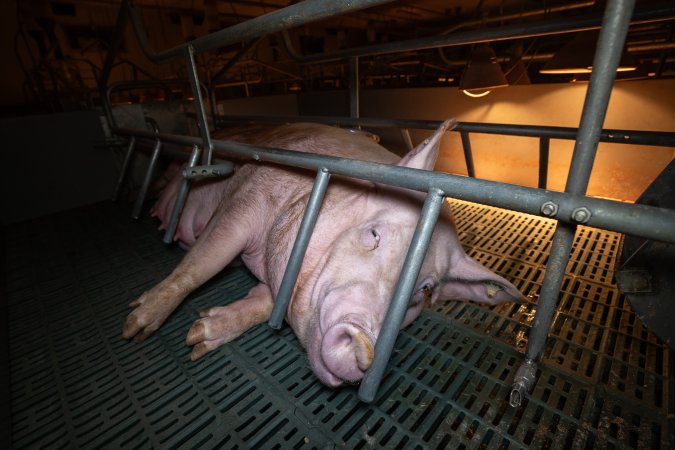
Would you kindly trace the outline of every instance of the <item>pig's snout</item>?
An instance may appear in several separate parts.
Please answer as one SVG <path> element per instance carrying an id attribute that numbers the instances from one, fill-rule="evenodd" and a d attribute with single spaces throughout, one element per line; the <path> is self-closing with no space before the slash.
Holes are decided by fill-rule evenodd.
<path id="1" fill-rule="evenodd" d="M 374 344 L 369 334 L 360 326 L 351 322 L 344 321 L 335 324 L 326 331 L 322 340 L 321 355 L 325 365 L 333 375 L 346 382 L 354 382 L 360 380 L 371 364 L 374 356 Z"/>

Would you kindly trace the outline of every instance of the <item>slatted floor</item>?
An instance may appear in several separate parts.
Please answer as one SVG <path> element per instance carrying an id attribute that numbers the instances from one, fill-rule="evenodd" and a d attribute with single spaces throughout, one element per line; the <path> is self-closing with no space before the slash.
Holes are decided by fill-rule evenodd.
<path id="1" fill-rule="evenodd" d="M 511 280 L 532 302 L 488 308 L 466 303 L 445 303 L 428 310 L 399 336 L 388 371 L 372 406 L 358 402 L 356 386 L 332 390 L 317 382 L 295 337 L 288 328 L 276 333 L 263 324 L 198 362 L 190 362 L 184 336 L 200 309 L 232 301 L 244 295 L 256 282 L 243 268 L 228 268 L 189 298 L 152 339 L 141 345 L 121 339 L 121 328 L 130 301 L 165 276 L 181 258 L 182 251 L 164 246 L 151 218 L 132 223 L 127 208 L 104 203 L 9 227 L 5 230 L 6 284 L 9 317 L 12 439 L 14 448 L 94 448 L 279 449 L 370 448 L 415 449 L 627 448 L 670 449 L 674 444 L 674 354 L 640 323 L 612 282 L 612 269 L 619 245 L 618 234 L 583 228 L 578 232 L 546 354 L 533 393 L 518 410 L 507 405 L 511 382 L 520 361 L 534 313 L 554 224 L 548 220 L 462 202 L 453 202 L 461 239 L 470 255 Z"/>

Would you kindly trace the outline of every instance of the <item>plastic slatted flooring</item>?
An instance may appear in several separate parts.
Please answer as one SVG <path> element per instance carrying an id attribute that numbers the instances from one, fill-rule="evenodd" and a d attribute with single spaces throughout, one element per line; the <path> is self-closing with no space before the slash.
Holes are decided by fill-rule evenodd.
<path id="1" fill-rule="evenodd" d="M 641 324 L 611 280 L 620 239 L 618 234 L 580 228 L 544 359 L 533 393 L 518 410 L 508 406 L 510 384 L 524 352 L 554 226 L 549 220 L 457 201 L 452 203 L 462 241 L 470 255 L 514 282 L 532 303 L 489 308 L 462 302 L 446 302 L 428 310 L 401 334 L 374 404 L 360 403 L 355 386 L 332 390 L 320 384 L 310 370 L 304 353 L 288 327 L 277 333 L 262 324 L 198 362 L 190 362 L 184 336 L 201 309 L 232 301 L 246 294 L 256 281 L 242 268 L 228 268 L 192 296 L 151 339 L 141 345 L 121 339 L 121 329 L 130 301 L 165 276 L 182 257 L 182 250 L 164 247 L 151 218 L 133 224 L 125 207 L 101 204 L 17 225 L 5 229 L 10 339 L 12 438 L 15 448 L 278 448 L 449 448 L 511 449 L 526 448 L 673 448 L 674 354 Z"/>

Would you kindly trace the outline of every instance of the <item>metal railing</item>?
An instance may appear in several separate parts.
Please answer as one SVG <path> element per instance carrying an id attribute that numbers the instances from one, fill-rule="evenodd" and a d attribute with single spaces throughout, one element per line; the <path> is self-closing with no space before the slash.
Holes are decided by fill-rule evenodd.
<path id="1" fill-rule="evenodd" d="M 675 211 L 588 197 L 585 192 L 599 141 L 655 145 L 673 145 L 675 134 L 601 130 L 616 70 L 635 2 L 631 0 L 609 0 L 605 11 L 597 50 L 579 129 L 462 123 L 458 124 L 469 168 L 471 159 L 469 132 L 480 132 L 539 137 L 542 167 L 548 157 L 549 139 L 576 139 L 572 164 L 565 192 L 557 192 L 415 169 L 210 139 L 194 63 L 194 53 L 236 41 L 249 41 L 265 34 L 317 18 L 315 8 L 320 2 L 325 9 L 326 2 L 306 1 L 250 21 L 250 28 L 242 24 L 152 56 L 155 62 L 184 57 L 189 67 L 201 138 L 134 129 L 112 128 L 117 134 L 130 137 L 129 153 L 138 139 L 192 146 L 190 165 L 195 167 L 200 148 L 206 150 L 206 163 L 211 164 L 213 156 L 226 159 L 234 156 L 257 162 L 269 162 L 316 171 L 316 180 L 292 252 L 280 291 L 277 296 L 270 324 L 277 329 L 281 324 L 331 173 L 427 192 L 427 197 L 376 346 L 374 359 L 361 384 L 358 397 L 368 402 L 373 400 L 389 359 L 413 285 L 416 280 L 443 199 L 447 196 L 556 219 L 557 226 L 535 318 L 523 363 L 515 375 L 510 404 L 518 406 L 536 378 L 536 363 L 541 357 L 577 224 L 617 231 L 675 244 Z M 439 126 L 437 121 L 394 121 L 358 118 L 358 105 L 352 105 L 352 117 L 339 120 L 343 124 L 431 129 Z M 117 30 L 121 36 L 130 14 L 143 49 L 149 51 L 140 22 L 129 2 L 125 0 L 120 11 Z M 324 17 L 385 2 L 363 1 L 359 2 L 331 2 L 331 8 Z M 104 92 L 120 39 L 118 35 L 113 42 L 105 65 L 100 89 Z M 171 221 L 177 220 L 184 199 L 177 198 Z M 266 118 L 226 118 L 222 120 L 265 122 Z M 260 28 L 271 16 L 277 24 L 273 29 Z M 494 31 L 485 31 L 483 35 L 473 39 L 494 40 Z M 358 85 L 353 85 L 352 102 L 358 102 Z M 394 51 L 409 50 L 410 45 L 400 44 Z M 359 57 L 351 52 L 338 57 Z M 540 176 L 540 186 L 545 184 L 545 173 Z M 446 40 L 436 46 L 452 45 Z M 357 73 L 357 59 L 351 73 Z M 279 27 L 278 23 L 287 23 L 287 27 Z M 273 118 L 286 121 L 291 118 Z M 309 121 L 317 118 L 303 117 Z"/>

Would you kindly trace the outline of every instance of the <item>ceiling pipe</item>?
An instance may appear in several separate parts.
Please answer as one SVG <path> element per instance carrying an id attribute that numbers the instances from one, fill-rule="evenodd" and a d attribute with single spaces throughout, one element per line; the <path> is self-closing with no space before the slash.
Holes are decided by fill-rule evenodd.
<path id="1" fill-rule="evenodd" d="M 548 20 L 532 23 L 512 25 L 498 28 L 466 31 L 449 35 L 443 35 L 339 50 L 331 53 L 302 56 L 292 47 L 288 34 L 284 32 L 284 42 L 287 46 L 289 55 L 298 62 L 307 64 L 341 60 L 353 56 L 372 56 L 385 54 L 473 44 L 569 33 L 600 29 L 602 21 L 602 14 L 597 13 L 578 18 L 571 18 L 552 20 Z M 640 24 L 665 21 L 675 19 L 675 5 L 671 2 L 647 9 L 636 10 L 633 15 L 631 24 Z"/>

